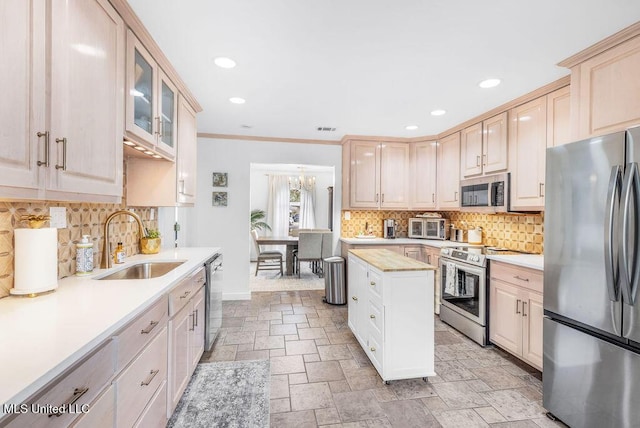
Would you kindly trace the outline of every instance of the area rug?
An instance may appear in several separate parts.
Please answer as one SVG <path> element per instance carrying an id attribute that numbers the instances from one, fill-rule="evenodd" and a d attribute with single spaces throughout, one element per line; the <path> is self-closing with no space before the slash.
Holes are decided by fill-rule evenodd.
<path id="1" fill-rule="evenodd" d="M 229 428 L 260 428 L 269 426 L 269 392 L 270 364 L 267 359 L 257 361 L 241 361 L 200 363 L 197 367 L 192 378 L 167 426 L 178 428 L 208 428 L 212 427 Z"/>

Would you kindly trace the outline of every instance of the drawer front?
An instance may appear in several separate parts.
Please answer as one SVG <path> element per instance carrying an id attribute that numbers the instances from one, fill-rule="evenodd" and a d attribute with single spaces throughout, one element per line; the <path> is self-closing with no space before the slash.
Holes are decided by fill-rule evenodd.
<path id="1" fill-rule="evenodd" d="M 117 426 L 130 427 L 137 420 L 160 386 L 166 381 L 167 375 L 167 329 L 165 326 L 160 332 L 135 360 L 119 377 L 116 381 L 117 405 Z"/>
<path id="2" fill-rule="evenodd" d="M 156 334 L 159 331 L 166 325 L 168 309 L 168 297 L 163 296 L 160 300 L 123 330 L 117 336 L 118 349 L 117 368 L 118 372 L 124 368 Z"/>
<path id="3" fill-rule="evenodd" d="M 535 291 L 541 293 L 543 292 L 543 273 L 536 270 L 512 265 L 495 261 L 491 261 L 490 268 L 490 277 L 501 280 L 505 282 Z"/>
<path id="4" fill-rule="evenodd" d="M 368 337 L 367 343 L 367 347 L 366 352 L 370 359 L 373 364 L 379 373 L 382 374 L 383 362 L 383 350 L 382 341 L 373 334 Z"/>
<path id="5" fill-rule="evenodd" d="M 191 276 L 193 284 L 194 284 L 195 290 L 197 290 L 205 284 L 206 280 L 206 278 L 205 267 L 203 266 L 195 271 Z"/>
<path id="6" fill-rule="evenodd" d="M 369 269 L 368 274 L 368 287 L 373 298 L 382 304 L 383 286 L 383 278 L 381 273 L 373 269 Z"/>
<path id="7" fill-rule="evenodd" d="M 115 407 L 115 388 L 112 384 L 95 402 L 90 405 L 88 412 L 75 421 L 72 427 L 75 428 L 107 428 L 114 427 Z"/>
<path id="8" fill-rule="evenodd" d="M 134 428 L 162 428 L 166 427 L 167 421 L 167 410 L 166 406 L 167 400 L 167 382 L 165 381 L 158 390 L 147 407 L 143 412 L 139 419 L 135 423 Z"/>
<path id="9" fill-rule="evenodd" d="M 112 339 L 101 348 L 53 385 L 46 393 L 33 401 L 33 405 L 39 405 L 39 413 L 25 413 L 10 422 L 8 427 L 68 427 L 73 419 L 77 417 L 83 407 L 95 400 L 115 373 L 115 359 L 116 345 Z M 64 404 L 67 406 L 58 410 L 43 409 L 43 406 L 54 406 L 58 407 Z"/>
<path id="10" fill-rule="evenodd" d="M 383 312 L 383 306 L 371 300 L 369 302 L 367 316 L 369 320 L 369 328 L 373 329 L 376 335 L 382 340 L 383 336 L 384 325 Z"/>
<path id="11" fill-rule="evenodd" d="M 190 276 L 185 279 L 179 284 L 170 291 L 169 296 L 169 317 L 173 316 L 177 313 L 188 303 L 195 293 L 196 290 L 194 286 L 193 278 Z"/>

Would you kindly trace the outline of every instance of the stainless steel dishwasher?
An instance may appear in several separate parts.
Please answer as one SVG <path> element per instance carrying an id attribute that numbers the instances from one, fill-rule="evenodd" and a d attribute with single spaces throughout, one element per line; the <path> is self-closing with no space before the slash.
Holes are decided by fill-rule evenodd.
<path id="1" fill-rule="evenodd" d="M 205 350 L 210 351 L 220 329 L 222 322 L 222 301 L 223 257 L 221 253 L 217 253 L 208 260 L 205 264 L 206 273 L 205 302 Z"/>

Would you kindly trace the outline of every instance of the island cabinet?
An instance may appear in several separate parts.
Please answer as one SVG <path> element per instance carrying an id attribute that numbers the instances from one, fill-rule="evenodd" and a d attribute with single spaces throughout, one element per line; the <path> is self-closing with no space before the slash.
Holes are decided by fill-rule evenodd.
<path id="1" fill-rule="evenodd" d="M 0 198 L 119 202 L 122 196 L 123 156 L 122 137 L 123 133 L 125 52 L 125 23 L 107 0 L 68 1 L 12 0 L 2 2 L 3 23 L 0 27 L 0 47 L 3 65 L 0 69 L 0 87 L 4 96 L 0 102 L 0 113 L 3 118 L 3 129 L 0 135 Z"/>
<path id="2" fill-rule="evenodd" d="M 542 371 L 543 351 L 543 274 L 539 271 L 492 260 L 490 266 L 490 336 L 491 342 Z"/>
<path id="3" fill-rule="evenodd" d="M 388 250 L 360 249 L 362 250 L 350 250 L 348 261 L 348 325 L 383 380 L 387 382 L 392 380 L 434 376 L 434 319 L 430 309 L 433 305 L 433 270 L 431 266 Z"/>

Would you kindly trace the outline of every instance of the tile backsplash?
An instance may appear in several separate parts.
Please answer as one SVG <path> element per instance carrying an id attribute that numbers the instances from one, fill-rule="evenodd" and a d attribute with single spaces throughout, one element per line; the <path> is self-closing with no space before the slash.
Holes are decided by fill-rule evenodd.
<path id="1" fill-rule="evenodd" d="M 448 219 L 458 227 L 466 228 L 480 226 L 483 230 L 483 243 L 488 246 L 502 247 L 514 250 L 538 254 L 543 254 L 544 213 L 516 214 L 491 214 L 448 212 L 441 212 L 442 216 Z M 359 211 L 349 210 L 351 219 L 346 221 L 343 210 L 341 217 L 341 228 L 343 237 L 353 237 L 365 230 L 365 226 L 369 226 L 375 236 L 383 237 L 383 219 L 394 218 L 398 223 L 398 235 L 405 238 L 408 233 L 408 220 L 423 211 L 416 212 L 410 211 Z"/>
<path id="2" fill-rule="evenodd" d="M 102 252 L 104 223 L 111 213 L 124 208 L 122 204 L 80 203 L 59 202 L 51 201 L 6 201 L 0 203 L 0 298 L 6 297 L 13 286 L 14 260 L 14 229 L 28 226 L 20 220 L 22 215 L 36 214 L 48 214 L 50 207 L 66 207 L 67 228 L 58 229 L 58 277 L 63 278 L 75 274 L 76 245 L 80 242 L 82 235 L 90 235 L 94 246 L 94 266 L 99 267 L 103 256 Z M 118 242 L 122 242 L 127 256 L 139 253 L 137 223 L 129 216 L 118 216 L 112 220 L 110 228 L 110 240 L 113 247 Z M 153 207 L 136 207 L 135 212 L 142 220 L 144 225 L 148 228 L 158 228 L 157 220 L 150 220 Z"/>

